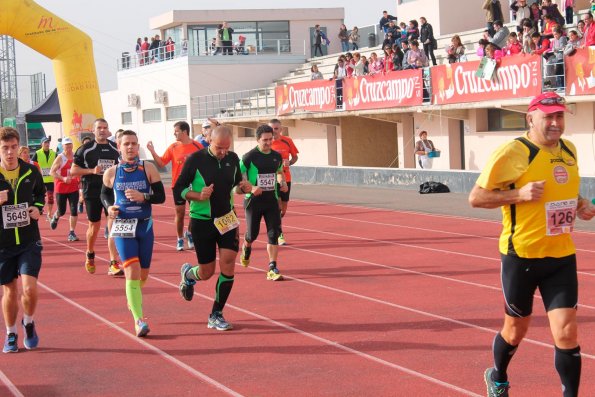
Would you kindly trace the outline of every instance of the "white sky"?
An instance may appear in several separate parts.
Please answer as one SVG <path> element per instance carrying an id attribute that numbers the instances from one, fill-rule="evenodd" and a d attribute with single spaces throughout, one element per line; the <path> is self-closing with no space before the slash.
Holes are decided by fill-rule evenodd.
<path id="1" fill-rule="evenodd" d="M 184 10 L 195 9 L 298 8 L 341 7 L 345 8 L 345 22 L 347 26 L 364 26 L 377 23 L 384 9 L 395 15 L 396 11 L 396 0 L 371 0 L 367 1 L 339 0 L 301 0 L 297 1 L 277 0 L 235 0 L 217 1 L 191 0 L 168 0 L 164 1 L 146 0 L 36 0 L 38 4 L 90 35 L 93 40 L 96 67 L 101 92 L 116 89 L 117 58 L 125 51 L 134 52 L 134 47 L 137 37 L 149 35 L 153 33 L 149 28 L 149 19 L 174 9 Z M 55 87 L 53 72 L 50 60 L 21 44 L 16 43 L 17 75 L 28 75 L 40 72 L 45 73 L 48 93 Z M 20 98 L 19 111 L 26 111 L 30 106 L 30 90 L 28 78 L 19 77 L 18 81 Z"/>

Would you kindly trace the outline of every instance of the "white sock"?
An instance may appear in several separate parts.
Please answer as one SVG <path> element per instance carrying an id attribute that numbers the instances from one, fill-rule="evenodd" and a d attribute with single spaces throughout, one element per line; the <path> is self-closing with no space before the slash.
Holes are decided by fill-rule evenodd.
<path id="1" fill-rule="evenodd" d="M 24 313 L 23 320 L 23 321 L 25 325 L 29 324 L 33 322 L 33 316 L 29 316 L 25 314 Z"/>
<path id="2" fill-rule="evenodd" d="M 12 326 L 8 326 L 6 327 L 7 333 L 7 334 L 14 333 L 16 334 L 17 332 L 17 328 L 16 324 Z"/>

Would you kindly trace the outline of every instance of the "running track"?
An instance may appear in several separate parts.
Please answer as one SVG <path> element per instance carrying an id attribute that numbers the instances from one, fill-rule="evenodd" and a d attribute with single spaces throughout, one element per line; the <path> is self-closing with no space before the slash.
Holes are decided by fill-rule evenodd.
<path id="1" fill-rule="evenodd" d="M 101 236 L 97 245 L 98 274 L 90 275 L 83 270 L 84 242 L 66 243 L 67 218 L 63 218 L 55 232 L 43 220 L 44 264 L 40 279 L 40 302 L 36 318 L 41 341 L 39 350 L 0 356 L 0 396 L 230 396 L 485 396 L 482 373 L 491 363 L 490 343 L 501 324 L 502 312 L 497 245 L 499 224 L 493 221 L 293 200 L 283 225 L 290 246 L 281 247 L 279 264 L 286 281 L 272 282 L 266 280 L 265 234 L 262 229 L 248 269 L 237 265 L 235 284 L 224 315 L 236 328 L 230 332 L 218 332 L 205 327 L 214 294 L 215 279 L 199 283 L 193 302 L 183 301 L 178 292 L 180 264 L 197 261 L 193 251 L 175 252 L 173 206 L 170 197 L 165 205 L 155 207 L 156 240 L 150 280 L 144 289 L 145 312 L 152 331 L 146 339 L 135 338 L 125 298 L 124 279 L 107 277 L 107 245 Z M 559 396 L 560 386 L 553 364 L 553 347 L 541 300 L 536 296 L 533 325 L 510 368 L 512 396 Z M 574 236 L 578 249 L 581 306 L 579 312 L 583 365 L 581 396 L 595 396 L 595 250 L 592 243 L 595 233 L 577 231 Z M 84 238 L 86 223 L 80 222 L 76 231 Z"/>

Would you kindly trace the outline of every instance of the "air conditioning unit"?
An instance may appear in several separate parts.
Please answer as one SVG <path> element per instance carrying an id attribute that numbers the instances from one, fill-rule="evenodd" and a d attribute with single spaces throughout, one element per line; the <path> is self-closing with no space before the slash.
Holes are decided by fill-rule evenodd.
<path id="1" fill-rule="evenodd" d="M 138 107 L 140 104 L 140 96 L 139 96 L 135 94 L 129 94 L 128 97 L 128 106 L 131 107 Z"/>
<path id="2" fill-rule="evenodd" d="M 168 100 L 168 96 L 167 91 L 161 90 L 155 90 L 154 93 L 154 102 L 157 104 L 166 104 Z"/>

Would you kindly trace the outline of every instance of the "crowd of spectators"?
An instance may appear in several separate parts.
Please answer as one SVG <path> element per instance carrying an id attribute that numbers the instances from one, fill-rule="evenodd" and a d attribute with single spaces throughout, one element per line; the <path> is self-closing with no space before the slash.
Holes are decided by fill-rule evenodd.
<path id="1" fill-rule="evenodd" d="M 172 38 L 168 36 L 167 40 L 161 40 L 159 35 L 157 34 L 150 38 L 150 43 L 148 37 L 144 37 L 144 39 L 139 38 L 137 39 L 135 51 L 137 56 L 139 66 L 141 66 L 173 59 L 175 56 L 187 54 L 187 41 L 184 40 L 180 48 L 178 48 Z"/>

